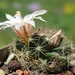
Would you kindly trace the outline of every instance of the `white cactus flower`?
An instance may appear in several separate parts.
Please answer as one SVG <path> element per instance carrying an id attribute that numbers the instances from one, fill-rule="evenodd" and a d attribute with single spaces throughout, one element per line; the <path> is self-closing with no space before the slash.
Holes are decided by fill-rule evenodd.
<path id="1" fill-rule="evenodd" d="M 0 29 L 4 29 L 10 27 L 11 27 L 17 30 L 23 25 L 25 25 L 29 24 L 35 27 L 35 23 L 34 19 L 38 19 L 44 21 L 46 20 L 41 19 L 43 18 L 38 15 L 42 15 L 46 13 L 48 11 L 46 10 L 39 10 L 34 12 L 31 14 L 27 14 L 29 15 L 24 16 L 24 18 L 22 18 L 21 13 L 20 11 L 16 11 L 18 12 L 14 15 L 16 16 L 12 16 L 8 14 L 6 14 L 6 19 L 7 17 L 8 21 L 2 22 L 0 24 L 1 28 L 0 26 Z"/>
<path id="2" fill-rule="evenodd" d="M 39 10 L 34 12 L 31 14 L 27 14 L 29 15 L 24 16 L 24 18 L 22 18 L 21 13 L 20 11 L 16 11 L 18 12 L 14 15 L 16 16 L 12 16 L 8 14 L 6 14 L 6 18 L 9 20 L 1 23 L 0 24 L 0 29 L 4 29 L 9 27 L 13 28 L 14 31 L 17 35 L 25 44 L 28 43 L 28 40 L 32 32 L 32 26 L 36 27 L 35 26 L 35 22 L 34 19 L 38 19 L 44 21 L 46 20 L 42 19 L 42 17 L 38 15 L 42 15 L 46 13 L 48 11 L 46 10 Z"/>

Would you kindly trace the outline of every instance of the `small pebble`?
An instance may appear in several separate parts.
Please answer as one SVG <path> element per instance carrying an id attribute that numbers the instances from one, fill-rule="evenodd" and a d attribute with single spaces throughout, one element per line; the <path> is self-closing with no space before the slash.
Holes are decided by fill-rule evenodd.
<path id="1" fill-rule="evenodd" d="M 30 71 L 23 71 L 23 74 L 26 75 L 30 75 Z"/>
<path id="2" fill-rule="evenodd" d="M 66 75 L 72 75 L 74 74 L 70 71 L 66 71 L 65 74 Z"/>
<path id="3" fill-rule="evenodd" d="M 23 72 L 20 70 L 16 70 L 16 74 L 17 73 L 20 75 L 22 75 Z"/>
<path id="4" fill-rule="evenodd" d="M 5 72 L 6 75 L 10 74 L 9 73 L 8 65 L 4 65 L 0 68 Z"/>
<path id="5" fill-rule="evenodd" d="M 21 66 L 21 65 L 17 60 L 13 60 L 11 61 L 10 61 L 8 65 L 8 69 L 12 70 L 13 71 L 14 71 L 20 68 Z"/>
<path id="6" fill-rule="evenodd" d="M 0 69 L 0 75 L 5 75 L 4 71 Z"/>

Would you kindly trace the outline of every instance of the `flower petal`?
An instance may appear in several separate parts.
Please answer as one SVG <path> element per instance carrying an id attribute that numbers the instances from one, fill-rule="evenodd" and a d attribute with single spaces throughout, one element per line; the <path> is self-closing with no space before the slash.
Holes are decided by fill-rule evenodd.
<path id="1" fill-rule="evenodd" d="M 30 20 L 30 14 L 29 14 L 25 16 L 24 19 L 25 22 Z"/>
<path id="2" fill-rule="evenodd" d="M 21 24 L 20 22 L 18 25 L 14 25 L 14 28 L 17 30 L 20 28 Z"/>
<path id="3" fill-rule="evenodd" d="M 10 21 L 4 21 L 6 22 L 2 22 L 1 21 L 0 26 L 5 25 L 11 24 L 10 23 Z"/>
<path id="4" fill-rule="evenodd" d="M 33 20 L 36 16 L 45 14 L 47 11 L 48 10 L 38 10 L 40 11 L 35 11 L 35 12 L 24 17 L 24 21 L 27 21 L 27 18 L 29 20 Z"/>
<path id="5" fill-rule="evenodd" d="M 0 29 L 4 29 L 10 27 L 15 26 L 15 22 L 11 21 L 7 21 L 0 23 L 0 27 L 1 25 Z"/>
<path id="6" fill-rule="evenodd" d="M 6 14 L 6 18 L 9 20 L 14 20 L 15 18 L 8 14 Z"/>
<path id="7" fill-rule="evenodd" d="M 32 20 L 29 21 L 25 23 L 27 23 L 35 27 L 35 22 Z"/>
<path id="8" fill-rule="evenodd" d="M 46 22 L 43 18 L 39 16 L 40 17 L 35 17 L 35 19 L 38 19 L 43 21 Z"/>
<path id="9" fill-rule="evenodd" d="M 47 13 L 47 10 L 40 10 L 36 11 L 33 13 L 32 14 L 31 18 L 33 15 L 33 18 L 39 15 L 43 15 L 43 14 Z"/>
<path id="10" fill-rule="evenodd" d="M 21 12 L 19 11 L 17 11 L 14 17 L 15 17 L 17 21 L 21 21 L 22 19 Z"/>
<path id="11" fill-rule="evenodd" d="M 7 25 L 0 27 L 0 29 L 4 29 L 3 30 L 7 28 L 11 27 L 11 25 Z"/>

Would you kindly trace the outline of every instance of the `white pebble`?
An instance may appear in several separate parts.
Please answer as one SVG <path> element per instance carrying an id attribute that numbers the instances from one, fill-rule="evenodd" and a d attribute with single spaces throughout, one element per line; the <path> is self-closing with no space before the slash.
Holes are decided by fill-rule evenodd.
<path id="1" fill-rule="evenodd" d="M 0 75 L 5 75 L 4 71 L 2 70 L 0 70 Z"/>

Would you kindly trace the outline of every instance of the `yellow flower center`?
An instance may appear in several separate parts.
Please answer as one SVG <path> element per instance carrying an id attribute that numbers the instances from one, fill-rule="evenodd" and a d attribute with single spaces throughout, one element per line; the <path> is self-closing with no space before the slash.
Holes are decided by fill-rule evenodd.
<path id="1" fill-rule="evenodd" d="M 19 21 L 18 23 L 24 24 L 24 21 Z"/>

